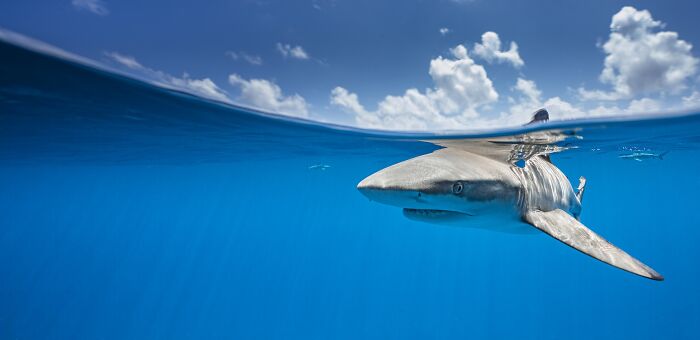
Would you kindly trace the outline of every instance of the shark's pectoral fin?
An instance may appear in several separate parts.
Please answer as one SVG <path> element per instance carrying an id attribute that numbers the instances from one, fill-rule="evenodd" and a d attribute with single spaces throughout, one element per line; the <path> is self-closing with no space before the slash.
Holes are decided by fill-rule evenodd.
<path id="1" fill-rule="evenodd" d="M 579 184 L 577 189 L 576 196 L 579 201 L 579 203 L 582 203 L 582 200 L 585 189 L 586 183 L 586 179 L 584 176 L 580 176 L 579 180 Z"/>
<path id="2" fill-rule="evenodd" d="M 615 246 L 582 224 L 563 210 L 558 209 L 547 212 L 536 210 L 532 210 L 526 213 L 523 217 L 525 221 L 558 240 L 588 255 L 608 264 L 635 274 L 655 280 L 663 280 L 662 276 L 654 270 Z"/>

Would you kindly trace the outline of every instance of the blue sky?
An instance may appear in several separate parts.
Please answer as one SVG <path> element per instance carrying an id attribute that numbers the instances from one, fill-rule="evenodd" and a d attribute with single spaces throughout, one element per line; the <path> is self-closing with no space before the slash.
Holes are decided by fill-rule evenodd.
<path id="1" fill-rule="evenodd" d="M 700 4 L 692 1 L 569 1 L 487 1 L 481 0 L 387 1 L 302 0 L 296 1 L 153 1 L 67 0 L 63 1 L 5 0 L 0 5 L 0 26 L 141 77 L 220 100 L 313 119 L 374 128 L 419 130 L 430 129 L 464 129 L 521 124 L 537 106 L 546 106 L 554 118 L 687 109 L 700 105 L 700 84 L 697 47 L 700 42 L 700 31 L 692 14 L 700 12 Z M 495 41 L 500 41 L 500 50 L 492 49 Z"/>

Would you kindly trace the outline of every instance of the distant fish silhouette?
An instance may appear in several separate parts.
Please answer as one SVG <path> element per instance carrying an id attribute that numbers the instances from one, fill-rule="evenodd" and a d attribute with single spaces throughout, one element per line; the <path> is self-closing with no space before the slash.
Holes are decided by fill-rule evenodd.
<path id="1" fill-rule="evenodd" d="M 619 158 L 623 159 L 634 160 L 640 162 L 644 160 L 651 159 L 656 159 L 663 160 L 663 157 L 669 152 L 667 151 L 664 152 L 659 154 L 647 152 L 632 152 L 634 153 L 620 155 Z"/>
<path id="2" fill-rule="evenodd" d="M 316 164 L 308 167 L 309 170 L 322 170 L 322 171 L 327 169 L 331 167 L 330 165 L 322 164 Z"/>

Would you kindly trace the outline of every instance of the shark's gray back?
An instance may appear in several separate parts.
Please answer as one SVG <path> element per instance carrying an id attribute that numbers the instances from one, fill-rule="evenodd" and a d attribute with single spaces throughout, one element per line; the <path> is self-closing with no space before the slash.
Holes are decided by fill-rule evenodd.
<path id="1" fill-rule="evenodd" d="M 442 170 L 441 177 L 451 180 L 470 181 L 502 181 L 505 185 L 512 186 L 518 186 L 519 178 L 512 172 L 510 164 L 482 155 L 458 149 L 450 148 L 444 148 L 427 155 L 420 157 L 426 157 L 426 162 L 422 164 L 430 164 Z M 450 173 L 447 177 L 445 172 Z"/>

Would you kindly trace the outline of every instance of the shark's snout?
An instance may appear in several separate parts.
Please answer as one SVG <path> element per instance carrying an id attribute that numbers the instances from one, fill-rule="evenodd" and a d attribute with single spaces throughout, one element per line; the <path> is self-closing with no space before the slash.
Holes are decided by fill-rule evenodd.
<path id="1" fill-rule="evenodd" d="M 382 171 L 369 176 L 357 184 L 357 189 L 366 197 L 373 201 L 385 204 L 402 207 L 411 206 L 421 207 L 427 203 L 424 196 L 420 191 L 415 188 L 406 187 L 405 182 L 389 180 Z"/>
<path id="2" fill-rule="evenodd" d="M 372 174 L 361 181 L 357 184 L 357 189 L 363 192 L 367 190 L 377 189 L 381 189 L 381 186 L 377 182 L 375 178 L 374 179 Z"/>

